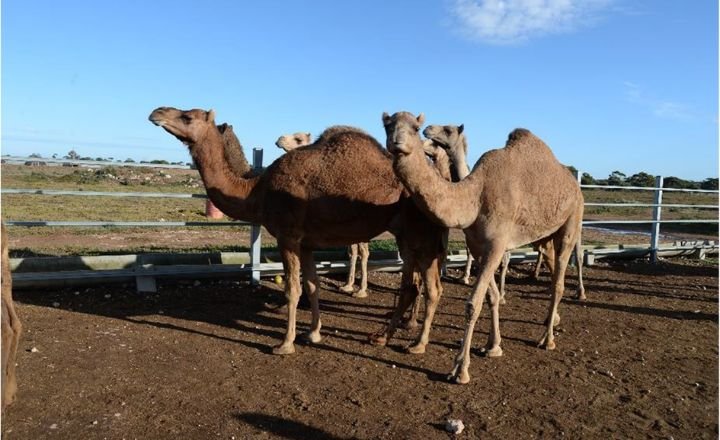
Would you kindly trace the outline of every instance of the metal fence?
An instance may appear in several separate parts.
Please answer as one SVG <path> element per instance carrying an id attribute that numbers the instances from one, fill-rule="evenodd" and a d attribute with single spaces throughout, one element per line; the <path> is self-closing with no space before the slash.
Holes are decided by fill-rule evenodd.
<path id="1" fill-rule="evenodd" d="M 137 256 L 131 265 L 132 269 L 101 274 L 106 277 L 122 279 L 133 277 L 137 280 L 139 290 L 154 290 L 156 276 L 191 275 L 234 273 L 248 273 L 253 283 L 259 282 L 261 275 L 274 275 L 282 271 L 278 263 L 261 263 L 260 257 L 261 245 L 261 226 L 242 222 L 200 222 L 94 221 L 28 221 L 8 219 L 4 223 L 9 226 L 33 227 L 46 226 L 75 227 L 194 227 L 251 225 L 251 247 L 249 255 L 249 264 L 230 264 L 223 268 L 215 267 L 210 270 L 193 267 L 174 268 L 170 265 L 161 268 Z M 585 207 L 653 207 L 653 214 L 651 219 L 633 220 L 618 219 L 610 220 L 584 220 L 582 226 L 647 224 L 651 225 L 650 242 L 647 248 L 633 248 L 632 251 L 641 255 L 649 253 L 652 261 L 656 263 L 660 250 L 659 241 L 661 224 L 674 223 L 718 223 L 717 219 L 696 219 L 666 220 L 662 218 L 662 208 L 683 208 L 718 209 L 718 205 L 682 204 L 662 204 L 664 192 L 684 192 L 718 194 L 718 190 L 707 190 L 663 188 L 663 177 L 657 177 L 655 187 L 608 186 L 602 185 L 581 185 L 582 189 L 653 191 L 653 203 L 585 203 Z M 207 198 L 206 194 L 188 194 L 166 193 L 76 191 L 33 189 L 15 189 L 1 188 L 2 194 L 16 194 L 64 196 L 179 198 Z M 398 269 L 401 261 L 396 253 L 395 258 L 384 258 L 369 264 L 377 269 Z M 678 250 L 718 250 L 717 241 L 675 246 Z M 324 272 L 348 269 L 345 261 L 321 261 L 318 266 L 319 272 Z M 20 274 L 20 281 L 37 279 L 60 280 L 62 275 Z M 253 168 L 262 169 L 263 150 L 255 148 L 253 152 Z M 533 251 L 523 250 L 514 255 L 514 260 L 527 260 L 535 255 Z M 135 166 L 190 169 L 186 166 L 174 166 L 147 164 L 130 164 Z M 449 262 L 455 265 L 464 264 L 467 257 L 463 255 L 449 258 Z M 41 160 L 47 162 L 51 160 L 31 158 L 13 158 L 15 163 L 24 163 Z M 95 166 L 125 166 L 129 164 L 91 161 Z M 54 160 L 54 163 L 87 165 L 87 161 Z M 101 278 L 99 271 L 94 271 L 88 278 Z M 600 251 L 597 255 L 606 255 L 608 251 Z M 3 161 L 10 159 L 4 156 Z"/>

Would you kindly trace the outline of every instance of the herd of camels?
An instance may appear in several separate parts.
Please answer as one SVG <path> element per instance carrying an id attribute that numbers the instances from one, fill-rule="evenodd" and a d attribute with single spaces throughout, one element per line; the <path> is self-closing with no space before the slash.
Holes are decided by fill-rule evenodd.
<path id="1" fill-rule="evenodd" d="M 470 349 L 475 324 L 487 295 L 491 315 L 491 327 L 484 355 L 491 357 L 502 355 L 498 307 L 504 300 L 504 276 L 508 263 L 508 250 L 532 243 L 551 271 L 550 302 L 539 346 L 548 350 L 555 349 L 553 328 L 559 321 L 558 306 L 564 292 L 565 273 L 573 250 L 578 258 L 578 298 L 584 298 L 580 241 L 584 201 L 577 180 L 542 141 L 525 128 L 510 132 L 505 147 L 485 152 L 471 171 L 466 163 L 467 147 L 463 125 L 430 125 L 423 130 L 424 140 L 419 136 L 425 116 L 402 112 L 382 116 L 386 137 L 385 147 L 363 130 L 347 126 L 334 126 L 325 130 L 313 143 L 310 133 L 297 133 L 280 137 L 276 144 L 287 152 L 262 171 L 254 171 L 247 161 L 231 125 L 215 125 L 215 112 L 159 107 L 148 118 L 187 145 L 211 201 L 229 217 L 262 225 L 277 239 L 286 279 L 287 325 L 284 340 L 272 349 L 274 354 L 292 354 L 295 350 L 297 307 L 302 292 L 308 295 L 312 314 L 310 331 L 302 337 L 313 343 L 320 342 L 319 282 L 312 250 L 332 246 L 351 246 L 351 272 L 342 290 L 361 298 L 367 296 L 368 241 L 387 230 L 395 236 L 403 263 L 398 302 L 387 325 L 368 339 L 375 345 L 386 345 L 413 304 L 409 325 L 415 322 L 421 290 L 426 305 L 420 333 L 406 351 L 417 354 L 425 353 L 435 312 L 442 294 L 441 269 L 446 258 L 449 228 L 460 228 L 464 232 L 469 253 L 478 261 L 479 271 L 465 310 L 466 327 L 460 350 L 448 379 L 461 384 L 469 382 Z M 12 299 L 8 249 L 4 226 L 2 232 L 2 409 L 14 400 L 16 391 L 15 360 L 21 327 Z M 361 281 L 359 290 L 354 292 L 355 258 L 361 257 Z M 500 288 L 496 285 L 494 273 L 502 265 Z M 471 261 L 469 256 L 464 279 L 468 284 Z"/>
<path id="2" fill-rule="evenodd" d="M 406 312 L 423 291 L 425 314 L 419 335 L 407 349 L 411 353 L 424 353 L 442 290 L 440 273 L 446 256 L 449 227 L 463 229 L 468 248 L 480 268 L 466 308 L 466 331 L 448 380 L 463 384 L 469 381 L 470 350 L 474 328 L 486 296 L 491 310 L 491 327 L 484 353 L 489 357 L 502 355 L 498 310 L 504 295 L 496 284 L 494 275 L 499 266 L 507 266 L 507 251 L 529 243 L 539 250 L 551 272 L 550 302 L 539 346 L 552 351 L 555 347 L 553 328 L 559 321 L 558 305 L 564 293 L 565 273 L 573 250 L 581 261 L 580 242 L 584 202 L 577 180 L 556 158 L 543 141 L 524 128 L 510 132 L 505 147 L 485 152 L 470 172 L 466 163 L 467 145 L 462 126 L 427 126 L 420 138 L 425 116 L 402 112 L 382 116 L 386 137 L 385 147 L 366 132 L 349 126 L 334 126 L 325 130 L 314 142 L 308 132 L 282 136 L 276 144 L 287 151 L 260 173 L 252 170 L 230 125 L 216 125 L 214 111 L 159 107 L 148 118 L 186 145 L 198 169 L 210 200 L 229 217 L 262 225 L 277 239 L 286 279 L 287 325 L 284 340 L 272 349 L 274 354 L 292 354 L 295 350 L 297 307 L 302 292 L 308 295 L 312 316 L 309 332 L 301 337 L 314 344 L 322 339 L 318 296 L 320 285 L 312 250 L 332 246 L 356 246 L 362 260 L 367 261 L 367 242 L 384 231 L 390 231 L 396 238 L 403 265 L 397 305 L 388 323 L 370 338 L 371 343 L 384 346 L 390 340 Z M 356 296 L 367 296 L 365 274 Z M 584 297 L 580 272 L 582 264 L 578 264 L 579 285 L 578 297 Z M 342 290 L 353 291 L 354 273 Z"/>

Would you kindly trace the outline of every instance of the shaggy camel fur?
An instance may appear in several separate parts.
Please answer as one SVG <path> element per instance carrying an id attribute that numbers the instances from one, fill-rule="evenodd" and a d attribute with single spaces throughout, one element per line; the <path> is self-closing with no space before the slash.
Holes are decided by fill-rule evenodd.
<path id="1" fill-rule="evenodd" d="M 382 340 L 374 335 L 375 343 L 384 343 L 392 334 L 399 318 L 418 293 L 413 281 L 413 270 L 420 270 L 428 293 L 426 297 L 426 317 L 432 318 L 441 292 L 439 271 L 445 255 L 444 236 L 448 229 L 433 223 L 423 215 L 405 192 L 403 186 L 393 172 L 391 157 L 375 139 L 360 130 L 346 127 L 332 127 L 324 132 L 316 142 L 277 159 L 260 175 L 243 177 L 232 171 L 223 152 L 223 135 L 215 124 L 215 112 L 196 109 L 187 111 L 162 106 L 152 112 L 149 119 L 187 145 L 212 202 L 232 218 L 263 225 L 278 241 L 286 279 L 285 292 L 287 300 L 287 328 L 283 342 L 272 349 L 275 354 L 292 354 L 295 349 L 297 303 L 301 292 L 300 273 L 302 268 L 304 285 L 311 302 L 312 320 L 308 340 L 317 344 L 321 339 L 321 325 L 318 300 L 319 282 L 312 253 L 313 249 L 368 241 L 385 230 L 395 233 L 404 263 L 399 302 Z M 409 351 L 424 350 L 429 329 L 423 331 Z"/>
<path id="2" fill-rule="evenodd" d="M 1 331 L 2 337 L 1 360 L 1 370 L 2 378 L 1 383 L 2 399 L 1 406 L 2 410 L 14 401 L 17 389 L 16 372 L 16 355 L 20 337 L 22 330 L 22 326 L 15 309 L 12 294 L 12 283 L 6 230 L 4 224 L 1 227 L 1 236 L 2 258 L 1 262 L 2 272 L 1 286 L 2 290 Z"/>
<path id="3" fill-rule="evenodd" d="M 350 259 L 348 276 L 346 284 L 339 288 L 342 292 L 352 293 L 352 296 L 358 298 L 365 298 L 368 296 L 367 291 L 367 267 L 369 256 L 369 243 L 364 242 L 360 243 L 355 243 L 348 246 L 348 252 Z M 276 142 L 276 146 L 288 152 L 312 143 L 312 135 L 308 132 L 296 132 L 298 133 L 284 135 L 280 136 Z M 355 291 L 355 275 L 358 256 L 359 254 L 361 261 L 361 279 L 359 291 Z"/>
<path id="4" fill-rule="evenodd" d="M 459 125 L 429 125 L 423 130 L 423 134 L 435 146 L 442 148 L 447 151 L 452 165 L 451 171 L 453 175 L 452 181 L 456 182 L 465 178 L 470 172 L 466 161 L 468 148 L 463 124 Z M 533 246 L 538 253 L 534 274 L 534 278 L 538 280 L 543 259 L 550 268 L 553 263 L 552 241 L 545 241 Z M 576 299 L 586 299 L 582 279 L 582 249 L 579 238 L 576 248 L 578 263 L 577 275 L 578 279 L 578 289 L 576 293 Z M 502 258 L 499 288 L 501 305 L 505 303 L 505 281 L 510 259 L 509 251 Z M 473 258 L 471 253 L 468 249 L 467 260 L 462 281 L 469 286 Z"/>
<path id="5" fill-rule="evenodd" d="M 462 346 L 449 377 L 459 383 L 467 383 L 469 379 L 470 350 L 474 328 L 491 281 L 506 251 L 526 243 L 552 240 L 555 254 L 551 291 L 552 295 L 546 320 L 546 328 L 539 344 L 549 350 L 555 347 L 553 327 L 559 319 L 558 306 L 564 292 L 564 278 L 570 256 L 580 234 L 583 211 L 583 197 L 577 182 L 566 168 L 559 163 L 549 148 L 528 130 L 517 129 L 511 133 L 504 148 L 485 152 L 469 175 L 459 183 L 451 183 L 440 178 L 424 160 L 423 143 L 417 134 L 424 120 L 424 115 L 416 117 L 407 112 L 400 112 L 393 115 L 383 114 L 388 149 L 394 156 L 393 168 L 422 210 L 433 219 L 444 226 L 462 228 L 466 236 L 467 243 L 473 254 L 480 262 L 480 274 L 466 308 L 467 325 Z M 490 288 L 491 326 L 486 352 L 488 356 L 500 356 L 499 305 L 499 294 Z"/>

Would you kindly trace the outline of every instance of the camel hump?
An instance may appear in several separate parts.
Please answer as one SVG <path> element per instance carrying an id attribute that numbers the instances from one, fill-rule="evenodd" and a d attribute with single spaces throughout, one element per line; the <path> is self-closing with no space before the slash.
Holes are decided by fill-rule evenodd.
<path id="1" fill-rule="evenodd" d="M 511 132 L 508 136 L 508 141 L 507 139 L 506 145 L 510 145 L 523 140 L 535 137 L 530 130 L 523 128 L 517 128 Z"/>
<path id="2" fill-rule="evenodd" d="M 364 135 L 365 136 L 370 136 L 366 132 L 358 128 L 350 126 L 339 125 L 329 127 L 320 135 L 315 143 L 318 144 L 326 142 L 337 135 L 347 133 Z"/>

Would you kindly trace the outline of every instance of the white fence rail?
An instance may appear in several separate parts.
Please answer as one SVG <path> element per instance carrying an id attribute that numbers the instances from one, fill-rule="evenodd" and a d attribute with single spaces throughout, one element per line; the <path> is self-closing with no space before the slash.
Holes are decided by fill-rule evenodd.
<path id="1" fill-rule="evenodd" d="M 718 219 L 696 219 L 662 220 L 662 208 L 681 208 L 718 209 L 718 205 L 662 204 L 662 192 L 682 192 L 718 194 L 718 190 L 705 190 L 662 188 L 663 178 L 657 176 L 655 188 L 600 185 L 580 185 L 588 189 L 654 191 L 654 203 L 585 203 L 589 207 L 653 207 L 652 219 L 632 220 L 617 219 L 611 220 L 583 220 L 583 226 L 602 225 L 628 225 L 651 224 L 650 244 L 648 248 L 633 249 L 631 253 L 645 256 L 649 252 L 652 261 L 656 262 L 660 252 L 683 252 L 696 250 L 701 253 L 708 249 L 717 250 L 719 244 L 711 242 L 687 244 L 661 249 L 659 245 L 660 225 L 672 223 L 718 223 Z M 162 269 L 142 263 L 141 258 L 133 264 L 134 270 L 97 271 L 80 276 L 85 280 L 94 279 L 103 280 L 133 277 L 137 280 L 139 290 L 155 290 L 155 276 L 190 275 L 232 273 L 250 273 L 253 282 L 258 283 L 261 275 L 276 275 L 281 268 L 275 263 L 260 263 L 261 229 L 259 225 L 252 225 L 251 238 L 250 263 L 210 268 L 185 267 L 175 268 L 167 265 Z M 219 222 L 121 221 L 30 221 L 9 219 L 4 222 L 7 226 L 29 227 L 55 226 L 60 227 L 193 227 L 250 225 L 246 222 L 228 221 Z M 17 194 L 55 196 L 67 196 L 178 198 L 208 198 L 205 194 L 125 192 L 74 191 L 39 189 L 11 189 L 1 188 L 2 194 Z M 30 161 L 40 161 L 57 165 L 69 164 L 103 166 L 134 166 L 190 169 L 186 166 L 87 161 L 9 157 L 2 158 L 5 163 L 26 163 Z M 18 281 L 23 282 L 58 280 L 67 280 L 69 275 L 44 272 L 18 273 Z M 318 271 L 346 270 L 347 263 L 339 261 L 325 261 L 318 264 Z M 378 269 L 399 268 L 399 258 L 385 259 L 370 263 Z M 253 149 L 253 168 L 262 169 L 262 149 Z M 448 261 L 454 265 L 464 264 L 466 256 L 451 256 Z M 524 260 L 536 254 L 532 252 L 522 252 L 513 256 L 514 260 Z"/>

